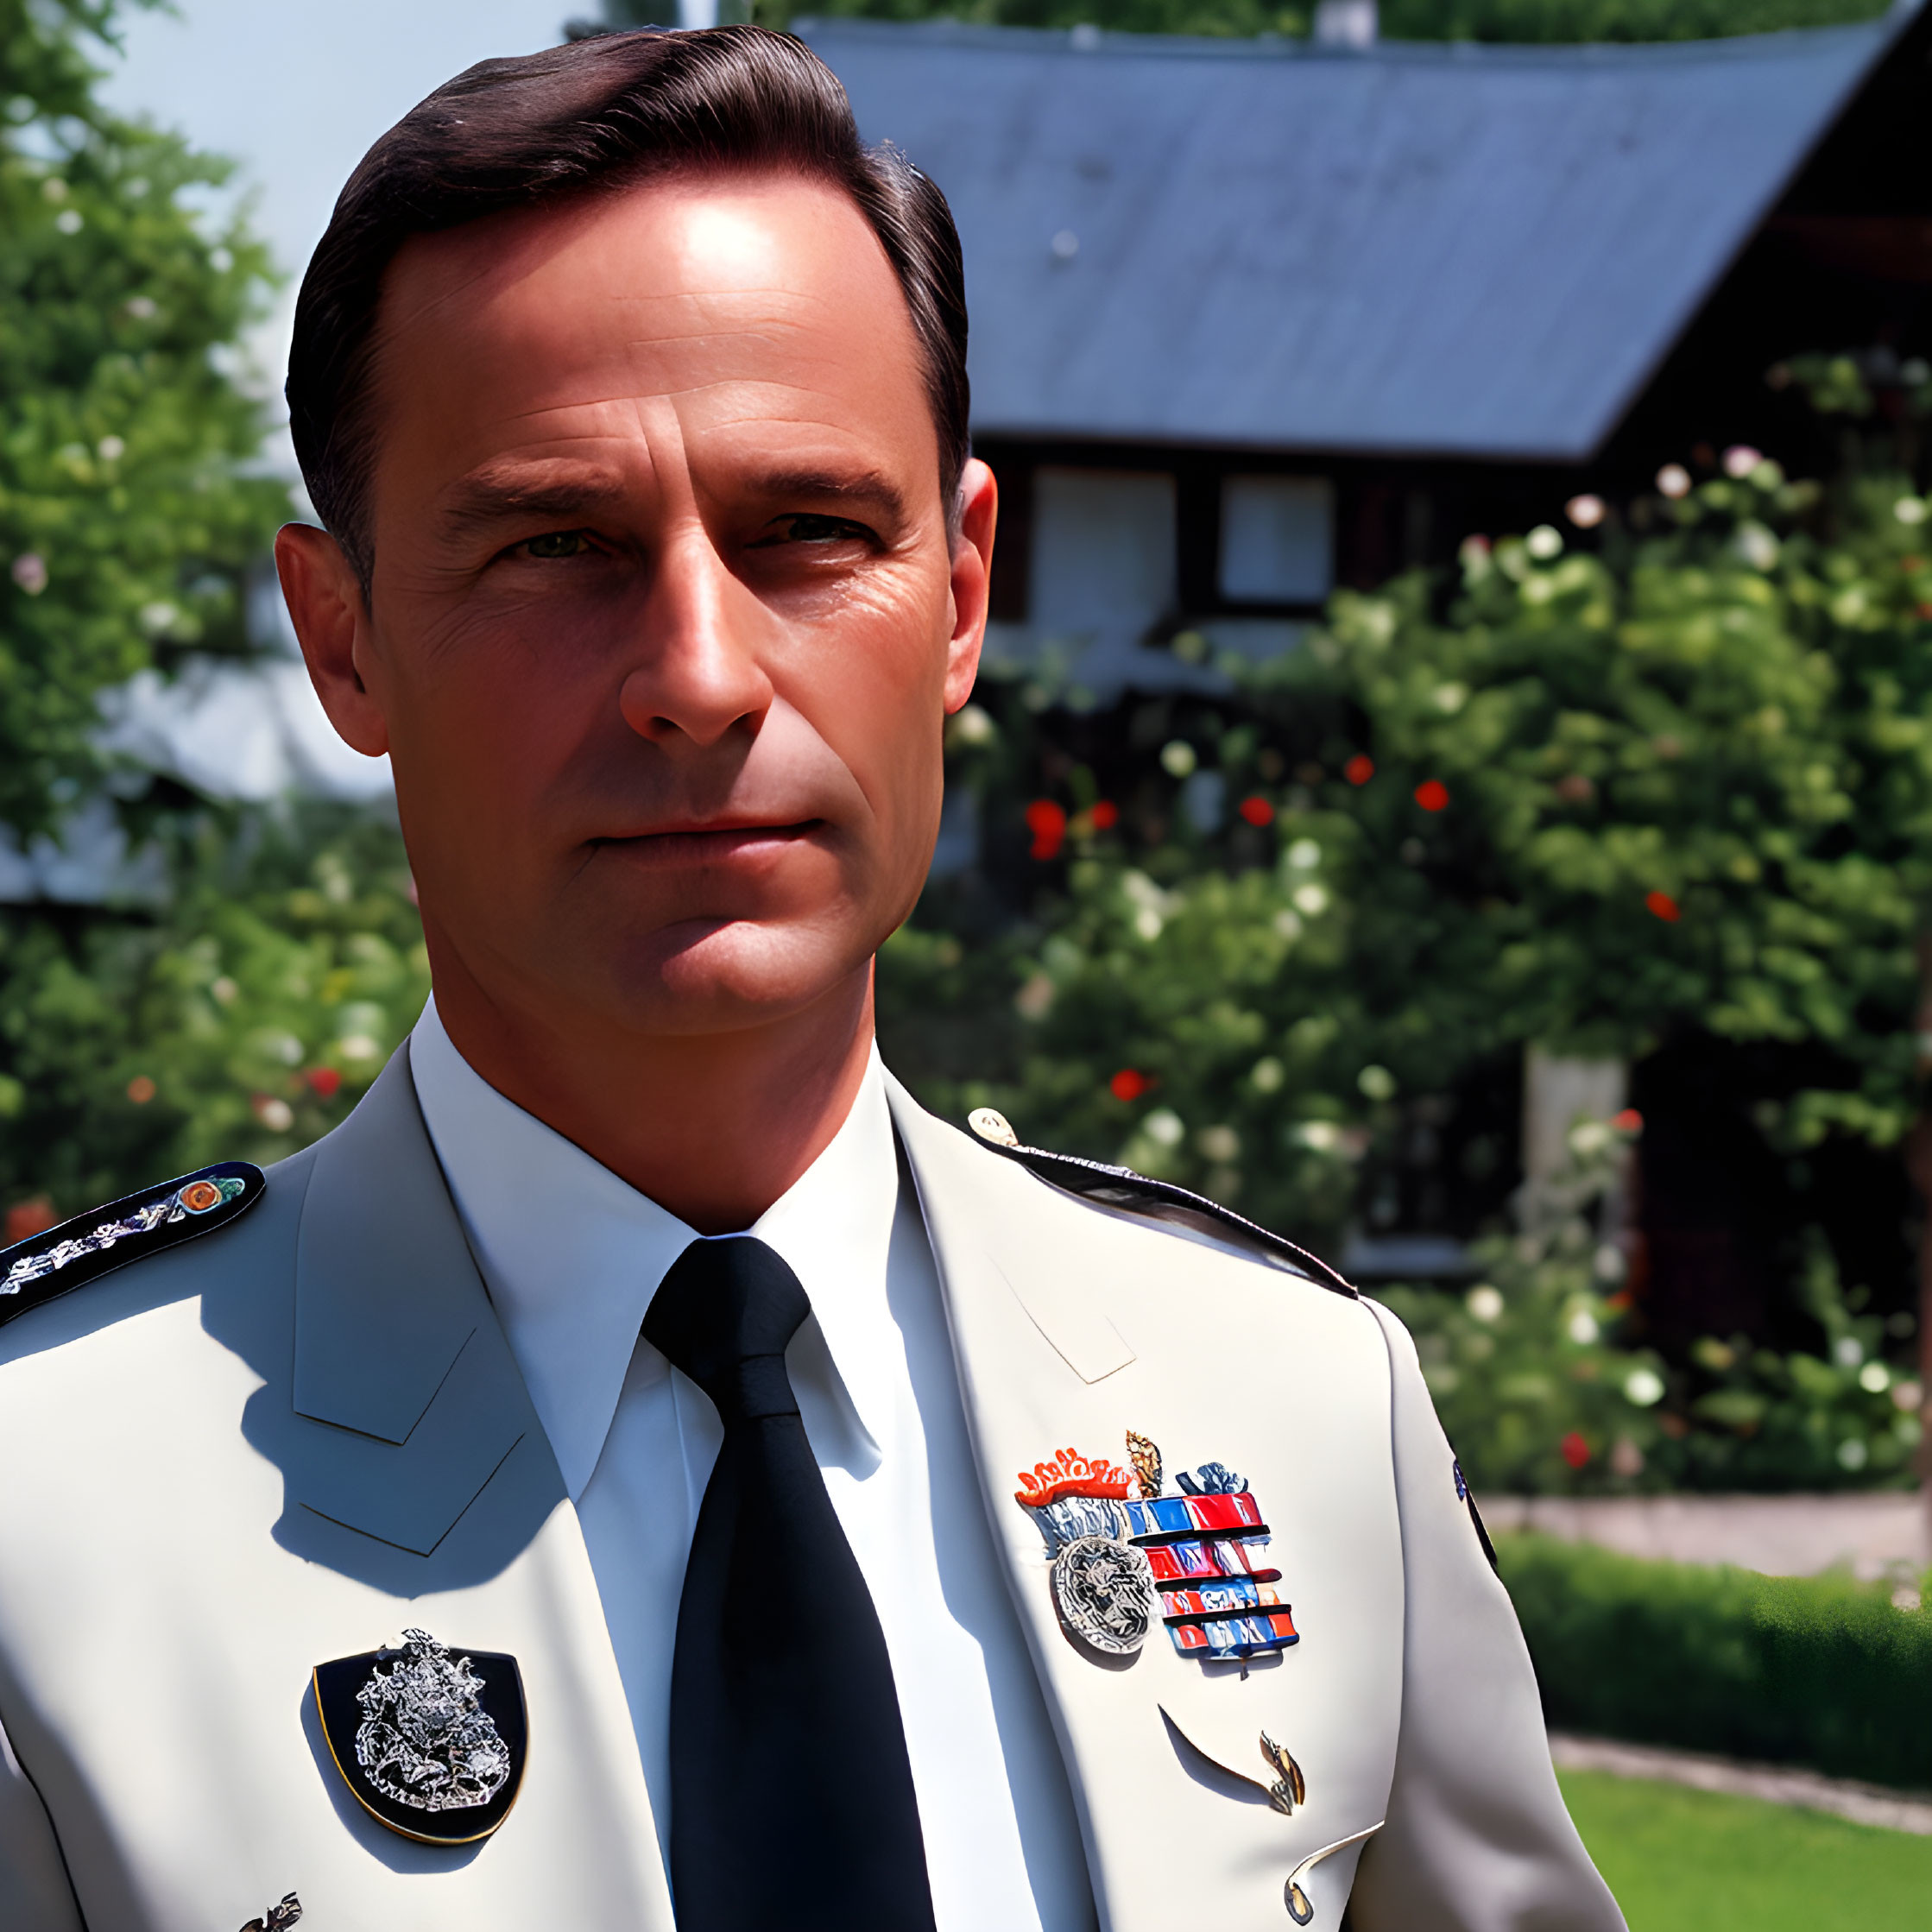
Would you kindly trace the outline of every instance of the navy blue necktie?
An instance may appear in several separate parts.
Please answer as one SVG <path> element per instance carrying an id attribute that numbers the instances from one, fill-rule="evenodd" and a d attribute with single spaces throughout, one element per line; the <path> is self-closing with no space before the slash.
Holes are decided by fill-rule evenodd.
<path id="1" fill-rule="evenodd" d="M 703 1500 L 685 1572 L 676 1634 L 671 1702 L 671 1872 L 679 1932 L 933 1932 L 934 1922 L 919 1814 L 891 1665 L 875 1610 L 804 1431 L 783 1354 L 811 1306 L 786 1262 L 761 1241 L 737 1237 L 693 1241 L 665 1277 L 645 1317 L 642 1335 L 710 1396 L 724 1424 L 723 1442 Z"/>

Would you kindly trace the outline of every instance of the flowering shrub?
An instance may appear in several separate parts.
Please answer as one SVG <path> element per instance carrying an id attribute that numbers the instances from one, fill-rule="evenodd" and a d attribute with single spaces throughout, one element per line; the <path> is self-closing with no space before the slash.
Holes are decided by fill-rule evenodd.
<path id="1" fill-rule="evenodd" d="M 1607 1123 L 1582 1121 L 1571 1133 L 1577 1161 L 1553 1191 L 1561 1204 L 1532 1226 L 1474 1244 L 1483 1278 L 1462 1294 L 1410 1287 L 1378 1293 L 1410 1326 L 1443 1423 L 1474 1486 L 1493 1492 L 1594 1493 L 1675 1489 L 1817 1490 L 1907 1482 L 1920 1435 L 1921 1386 L 1885 1364 L 1882 1323 L 1849 1310 L 1828 1254 L 1815 1247 L 1805 1285 L 1809 1307 L 1828 1336 L 1828 1354 L 1784 1354 L 1707 1336 L 1676 1367 L 1628 1339 L 1633 1324 L 1622 1247 L 1601 1240 L 1588 1209 L 1610 1181 L 1621 1134 Z"/>
<path id="2" fill-rule="evenodd" d="M 1932 508 L 1906 466 L 1932 384 L 1906 364 L 1880 417 L 1909 433 L 1847 444 L 1858 458 L 1832 486 L 1793 479 L 1752 449 L 1664 470 L 1655 493 L 1619 506 L 1577 497 L 1568 526 L 1464 546 L 1456 583 L 1414 573 L 1372 595 L 1342 593 L 1303 648 L 1256 671 L 1231 665 L 1225 696 L 1136 700 L 1112 721 L 1089 721 L 1043 678 L 988 678 L 953 732 L 952 784 L 977 792 L 987 846 L 977 874 L 936 885 L 881 962 L 881 1016 L 889 1058 L 942 1113 L 994 1105 L 1029 1139 L 1182 1181 L 1332 1254 L 1353 1231 L 1424 1226 L 1478 1237 L 1486 1314 L 1436 1290 L 1396 1291 L 1471 1464 L 1491 1486 L 1825 1485 L 1903 1480 L 1915 1441 L 1907 1259 L 1835 1254 L 1832 1160 L 1891 1167 L 1922 1108 L 1919 933 L 1932 880 Z M 1670 1359 L 1646 1351 L 1645 1281 L 1614 1279 L 1584 1216 L 1512 1228 L 1521 1054 L 1529 1047 L 1635 1061 L 1689 1038 L 1747 1050 L 1758 1085 L 1747 1125 L 1783 1194 L 1782 1324 L 1819 1353 L 1708 1336 Z M 1869 400 L 1857 363 L 1833 357 L 1777 373 L 1854 419 Z M 1206 641 L 1184 632 L 1174 650 L 1201 662 Z"/>
<path id="3" fill-rule="evenodd" d="M 174 897 L 159 918 L 76 910 L 61 924 L 31 908 L 0 913 L 0 1159 L 12 1238 L 139 1186 L 224 1158 L 273 1161 L 315 1139 L 346 1114 L 414 1022 L 428 990 L 427 964 L 399 836 L 382 821 L 321 811 L 285 824 L 246 818 L 239 829 L 205 822 L 186 833 L 174 853 Z"/>

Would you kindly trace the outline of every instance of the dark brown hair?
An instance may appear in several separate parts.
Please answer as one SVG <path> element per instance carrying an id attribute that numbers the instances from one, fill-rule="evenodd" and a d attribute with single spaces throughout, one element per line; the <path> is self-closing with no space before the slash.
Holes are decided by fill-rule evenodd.
<path id="1" fill-rule="evenodd" d="M 824 181 L 847 193 L 876 234 L 903 291 L 921 353 L 939 444 L 941 496 L 950 513 L 968 451 L 967 320 L 958 236 L 943 194 L 893 148 L 863 146 L 841 83 L 798 41 L 751 25 L 685 31 L 603 35 L 529 56 L 480 62 L 429 96 L 374 145 L 345 186 L 300 288 L 287 390 L 295 451 L 315 508 L 350 559 L 367 590 L 374 563 L 366 497 L 377 430 L 371 407 L 378 308 L 386 271 L 405 241 L 505 212 L 672 173 L 787 172 Z"/>

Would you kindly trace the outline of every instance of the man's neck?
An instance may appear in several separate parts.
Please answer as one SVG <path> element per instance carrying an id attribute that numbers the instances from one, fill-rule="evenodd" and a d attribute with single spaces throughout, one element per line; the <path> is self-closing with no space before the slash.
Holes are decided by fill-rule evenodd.
<path id="1" fill-rule="evenodd" d="M 795 1183 L 833 1139 L 851 1109 L 868 1064 L 874 1032 L 870 965 L 808 1009 L 754 1029 L 693 1035 L 628 1035 L 600 1031 L 587 1035 L 506 1013 L 462 973 L 437 972 L 436 1007 L 452 1043 L 477 1073 L 503 1095 L 698 1232 L 717 1234 L 747 1228 Z"/>

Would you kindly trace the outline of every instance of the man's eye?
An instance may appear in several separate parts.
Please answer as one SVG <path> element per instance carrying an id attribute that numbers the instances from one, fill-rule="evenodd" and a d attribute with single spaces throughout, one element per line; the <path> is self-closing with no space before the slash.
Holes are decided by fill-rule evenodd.
<path id="1" fill-rule="evenodd" d="M 588 532 L 580 530 L 549 533 L 527 540 L 520 546 L 527 556 L 539 559 L 565 559 L 589 553 L 591 545 Z"/>
<path id="2" fill-rule="evenodd" d="M 872 541 L 874 534 L 861 523 L 831 516 L 808 513 L 792 513 L 773 520 L 767 534 L 755 540 L 751 547 L 771 547 L 787 543 L 818 543 L 856 540 Z"/>

